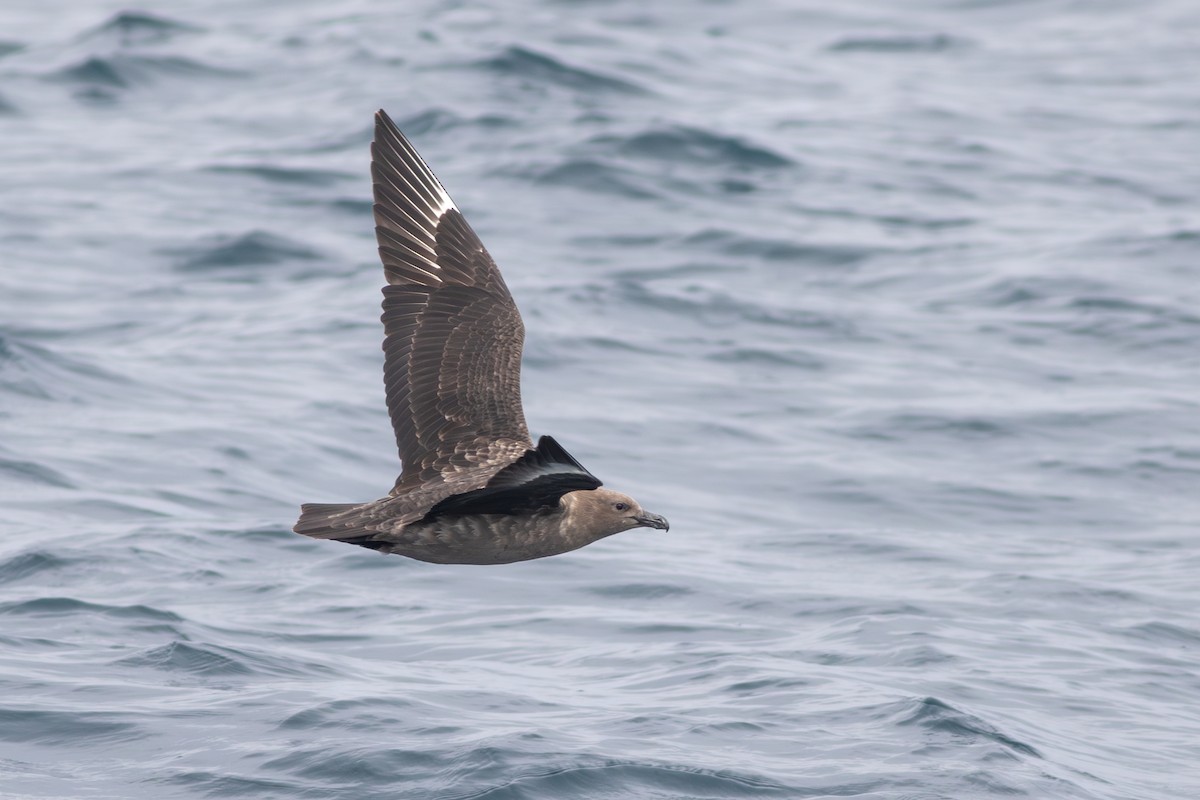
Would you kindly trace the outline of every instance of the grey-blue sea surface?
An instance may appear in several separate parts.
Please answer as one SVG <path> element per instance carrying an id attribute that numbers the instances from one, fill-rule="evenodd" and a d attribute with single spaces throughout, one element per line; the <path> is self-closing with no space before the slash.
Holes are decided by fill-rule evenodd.
<path id="1" fill-rule="evenodd" d="M 1200 10 L 1194 0 L 949 0 L 814 2 L 172 0 L 130 7 L 127 0 L 7 0 L 0 8 L 0 796 L 7 798 L 781 798 L 1146 800 L 1200 797 Z M 672 519 L 670 533 L 639 529 L 562 557 L 496 568 L 435 566 L 291 534 L 299 502 L 361 502 L 385 495 L 399 469 L 380 382 L 379 285 L 367 166 L 372 114 L 386 107 L 433 166 L 501 266 L 526 319 L 525 406 L 534 435 L 551 433 L 603 480 Z"/>

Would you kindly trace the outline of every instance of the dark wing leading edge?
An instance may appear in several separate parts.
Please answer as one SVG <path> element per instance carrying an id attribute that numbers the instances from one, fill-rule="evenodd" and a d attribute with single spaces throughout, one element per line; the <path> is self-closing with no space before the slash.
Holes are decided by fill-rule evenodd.
<path id="1" fill-rule="evenodd" d="M 465 491 L 483 484 L 490 475 L 532 449 L 520 399 L 520 365 L 524 331 L 520 315 L 495 263 L 435 176 L 384 111 L 378 111 L 371 153 L 377 240 L 389 286 L 384 287 L 383 316 L 387 403 L 404 469 L 393 492 L 439 483 L 462 484 Z"/>

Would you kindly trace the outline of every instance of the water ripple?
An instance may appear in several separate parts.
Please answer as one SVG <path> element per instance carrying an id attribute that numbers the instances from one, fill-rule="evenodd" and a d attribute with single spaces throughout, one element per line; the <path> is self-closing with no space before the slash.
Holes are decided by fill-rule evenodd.
<path id="1" fill-rule="evenodd" d="M 659 193 L 647 186 L 645 181 L 618 166 L 594 160 L 578 159 L 533 171 L 533 181 L 540 185 L 569 187 L 591 192 L 641 200 L 657 197 Z"/>
<path id="2" fill-rule="evenodd" d="M 34 343 L 30 337 L 0 328 L 0 391 L 38 400 L 65 401 L 69 402 L 106 396 L 117 390 L 127 390 L 132 384 L 126 379 L 75 356 L 67 356 L 55 349 Z"/>
<path id="3" fill-rule="evenodd" d="M 294 184 L 321 187 L 337 184 L 356 177 L 345 173 L 308 168 L 295 168 L 266 164 L 253 164 L 249 165 L 215 165 L 206 167 L 205 171 L 217 174 L 236 175 L 243 175 L 261 179 L 272 183 L 285 184 Z"/>
<path id="4" fill-rule="evenodd" d="M 75 484 L 61 473 L 47 466 L 28 461 L 22 461 L 0 458 L 0 474 L 12 479 L 61 488 L 75 488 Z"/>
<path id="5" fill-rule="evenodd" d="M 514 78 L 537 85 L 565 88 L 583 93 L 600 92 L 611 92 L 634 95 L 644 94 L 645 90 L 626 80 L 607 75 L 602 72 L 568 64 L 543 52 L 519 45 L 509 47 L 496 56 L 476 62 L 477 67 L 497 75 Z"/>
<path id="6" fill-rule="evenodd" d="M 104 712 L 57 711 L 20 709 L 11 707 L 0 707 L 0 738 L 11 742 L 44 744 L 91 745 L 138 739 L 147 735 L 136 724 L 122 720 L 122 715 Z"/>
<path id="7" fill-rule="evenodd" d="M 8 583 L 18 581 L 44 572 L 58 570 L 74 562 L 52 552 L 38 551 L 32 551 L 13 556 L 0 562 L 0 583 Z"/>
<path id="8" fill-rule="evenodd" d="M 142 11 L 121 11 L 99 25 L 83 33 L 80 38 L 84 40 L 103 39 L 110 40 L 123 47 L 128 47 L 153 44 L 158 45 L 166 43 L 186 34 L 196 33 L 202 30 L 199 26 Z"/>
<path id="9" fill-rule="evenodd" d="M 179 56 L 156 56 L 115 53 L 107 56 L 94 55 L 50 73 L 48 77 L 85 88 L 116 89 L 126 89 L 149 84 L 164 78 L 179 78 L 196 80 L 240 76 L 240 72 L 226 68 L 215 67 L 187 57 Z"/>
<path id="10" fill-rule="evenodd" d="M 885 248 L 856 245 L 820 245 L 786 240 L 754 237 L 718 229 L 710 229 L 689 235 L 684 243 L 698 249 L 713 249 L 735 256 L 753 256 L 764 261 L 797 262 L 818 265 L 839 266 L 859 263 L 887 252 Z"/>
<path id="11" fill-rule="evenodd" d="M 934 735 L 932 742 L 942 740 L 952 743 L 960 741 L 966 745 L 982 741 L 993 742 L 1021 755 L 1042 758 L 1041 754 L 1033 747 L 1001 732 L 994 726 L 975 716 L 959 710 L 936 698 L 927 697 L 906 704 L 906 708 L 898 714 L 896 725 L 918 725 Z"/>
<path id="12" fill-rule="evenodd" d="M 0 614 L 25 615 L 45 617 L 91 614 L 127 619 L 161 622 L 179 622 L 183 619 L 175 613 L 139 604 L 122 606 L 93 603 L 69 597 L 44 597 L 31 600 L 0 603 Z"/>
<path id="13" fill-rule="evenodd" d="M 615 145 L 616 151 L 624 155 L 688 163 L 707 167 L 720 166 L 735 170 L 771 169 L 790 166 L 793 162 L 788 158 L 761 146 L 750 144 L 738 137 L 726 136 L 697 128 L 678 127 L 646 131 L 620 139 L 602 138 L 597 141 Z"/>
<path id="14" fill-rule="evenodd" d="M 187 249 L 172 249 L 169 253 L 181 258 L 179 268 L 186 271 L 205 272 L 244 267 L 271 265 L 299 260 L 306 261 L 318 260 L 322 257 L 319 252 L 301 243 L 264 231 L 251 231 L 237 236 L 222 235 Z"/>
<path id="15" fill-rule="evenodd" d="M 282 655 L 244 648 L 234 648 L 176 640 L 120 659 L 116 663 L 124 667 L 146 667 L 167 672 L 206 677 L 223 677 L 261 675 L 292 676 L 317 675 L 329 676 L 334 672 L 327 667 L 314 662 L 299 661 Z"/>
<path id="16" fill-rule="evenodd" d="M 971 43 L 965 39 L 943 33 L 907 34 L 845 37 L 828 46 L 828 50 L 835 52 L 860 52 L 892 54 L 897 53 L 939 53 L 954 49 L 969 47 Z"/>

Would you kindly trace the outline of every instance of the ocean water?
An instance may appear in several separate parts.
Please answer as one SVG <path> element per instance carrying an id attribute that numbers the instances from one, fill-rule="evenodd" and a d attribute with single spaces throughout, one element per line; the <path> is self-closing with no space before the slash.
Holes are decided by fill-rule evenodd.
<path id="1" fill-rule="evenodd" d="M 1200 6 L 1190 0 L 850 0 L 846 2 L 508 2 L 7 0 L 0 20 L 0 798 L 506 798 L 779 798 L 1147 800 L 1200 797 Z M 503 269 L 527 322 L 524 398 L 532 432 L 553 434 L 601 479 L 671 518 L 671 532 L 632 531 L 566 556 L 501 567 L 435 566 L 292 535 L 298 503 L 367 501 L 386 493 L 399 469 L 380 384 L 379 266 L 374 251 L 367 156 L 372 112 L 386 107 L 430 162 Z"/>

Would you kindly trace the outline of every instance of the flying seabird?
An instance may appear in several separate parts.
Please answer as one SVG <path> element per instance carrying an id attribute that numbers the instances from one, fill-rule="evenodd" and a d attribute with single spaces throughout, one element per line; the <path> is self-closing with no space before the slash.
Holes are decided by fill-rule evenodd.
<path id="1" fill-rule="evenodd" d="M 294 532 L 318 539 L 329 539 L 440 564 L 501 564 L 561 554 L 634 527 L 668 530 L 667 519 L 644 510 L 632 497 L 608 489 L 550 436 L 542 436 L 534 447 L 526 425 L 520 395 L 520 366 L 524 332 L 522 319 L 494 261 L 432 171 L 384 111 L 376 113 L 374 140 L 371 149 L 376 235 L 388 285 L 383 288 L 384 370 L 387 404 L 402 463 L 402 472 L 387 497 L 362 504 L 304 504 Z"/>

